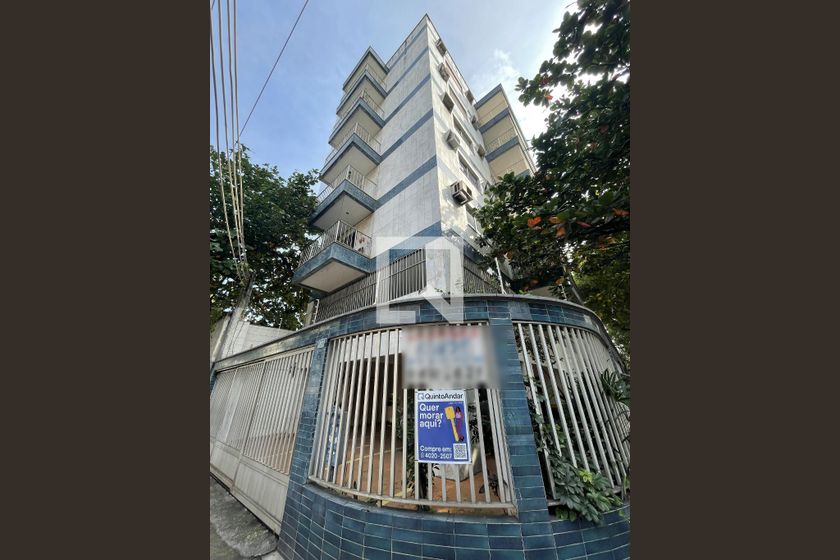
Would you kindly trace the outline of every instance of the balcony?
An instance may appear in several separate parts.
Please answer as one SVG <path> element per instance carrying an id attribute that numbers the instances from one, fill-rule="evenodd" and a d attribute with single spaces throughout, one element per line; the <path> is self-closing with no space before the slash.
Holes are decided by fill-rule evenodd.
<path id="1" fill-rule="evenodd" d="M 499 177 L 503 177 L 509 173 L 513 173 L 517 178 L 526 175 L 531 175 L 532 173 L 530 168 L 527 163 L 524 159 L 518 159 L 516 162 L 499 172 L 496 176 Z"/>
<path id="2" fill-rule="evenodd" d="M 376 184 L 349 164 L 332 183 L 328 184 L 316 199 L 316 208 L 310 220 L 311 224 L 323 230 L 327 230 L 340 220 L 349 225 L 354 226 L 376 209 Z"/>
<path id="3" fill-rule="evenodd" d="M 495 138 L 486 144 L 485 148 L 487 152 L 486 160 L 491 161 L 500 155 L 503 151 L 512 147 L 513 143 L 517 138 L 517 132 L 514 126 L 502 132 Z"/>
<path id="4" fill-rule="evenodd" d="M 357 80 L 366 73 L 374 80 L 377 81 L 384 91 L 384 87 L 385 77 L 389 71 L 387 67 L 370 47 L 368 48 L 346 80 L 342 87 L 345 92 L 351 91 Z"/>
<path id="5" fill-rule="evenodd" d="M 329 293 L 366 275 L 372 268 L 371 259 L 372 241 L 370 237 L 344 222 L 338 221 L 303 250 L 300 263 L 293 276 L 293 282 L 325 293 Z"/>
<path id="6" fill-rule="evenodd" d="M 351 127 L 334 136 L 333 149 L 327 157 L 321 173 L 321 180 L 328 184 L 332 184 L 349 165 L 360 172 L 362 176 L 368 176 L 381 161 L 381 144 L 374 139 L 374 135 L 359 122 L 355 122 Z"/>
<path id="7" fill-rule="evenodd" d="M 384 120 L 384 112 L 381 106 L 382 99 L 379 100 L 366 89 L 361 89 L 349 99 L 350 102 L 343 107 L 341 107 L 337 114 L 338 116 L 334 130 L 336 129 L 341 121 L 354 107 L 355 101 L 364 101 L 372 111 L 382 119 Z"/>
<path id="8" fill-rule="evenodd" d="M 368 137 L 376 135 L 385 126 L 384 113 L 381 107 L 367 90 L 362 89 L 355 93 L 353 98 L 343 108 L 338 117 L 328 141 L 333 147 L 337 147 L 346 139 L 348 135 L 358 124 Z"/>
<path id="9" fill-rule="evenodd" d="M 339 110 L 344 105 L 347 100 L 351 98 L 359 87 L 367 89 L 380 99 L 379 104 L 388 95 L 383 81 L 374 74 L 368 66 L 364 70 L 346 91 L 338 103 Z"/>

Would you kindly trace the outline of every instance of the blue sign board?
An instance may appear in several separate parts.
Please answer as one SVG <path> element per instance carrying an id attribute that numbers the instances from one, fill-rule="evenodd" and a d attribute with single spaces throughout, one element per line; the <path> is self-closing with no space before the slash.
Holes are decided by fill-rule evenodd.
<path id="1" fill-rule="evenodd" d="M 415 390 L 416 412 L 415 416 L 416 452 L 417 461 L 425 463 L 456 464 L 471 464 L 471 456 L 466 395 L 464 390 Z"/>

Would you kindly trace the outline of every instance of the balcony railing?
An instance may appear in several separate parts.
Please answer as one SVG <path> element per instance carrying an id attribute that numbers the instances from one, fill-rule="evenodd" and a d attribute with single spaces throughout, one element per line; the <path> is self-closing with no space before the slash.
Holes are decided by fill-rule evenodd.
<path id="1" fill-rule="evenodd" d="M 373 70 L 373 67 L 368 64 L 365 65 L 359 74 L 359 78 L 360 77 L 367 71 L 369 75 L 377 84 L 381 86 L 383 90 L 387 91 L 385 87 L 384 81 L 384 77 L 380 76 L 378 73 Z M 351 91 L 355 88 L 357 80 L 361 78 L 356 79 L 350 87 L 349 91 Z"/>
<path id="2" fill-rule="evenodd" d="M 367 90 L 362 90 L 347 103 L 345 108 L 339 113 L 335 124 L 333 130 L 338 127 L 342 120 L 348 113 L 357 99 L 364 99 L 368 104 L 378 115 L 384 119 L 384 112 L 379 104 L 374 101 L 373 97 L 369 94 Z"/>
<path id="3" fill-rule="evenodd" d="M 513 138 L 517 136 L 516 128 L 512 127 L 505 131 L 497 138 L 492 141 L 486 145 L 486 150 L 488 154 L 492 152 Z"/>
<path id="4" fill-rule="evenodd" d="M 353 128 L 343 135 L 337 143 L 337 147 L 332 149 L 326 158 L 325 162 L 329 161 L 338 151 L 339 149 L 350 136 L 355 133 L 357 135 L 367 144 L 378 153 L 381 151 L 381 146 L 380 142 L 374 139 L 372 134 L 358 123 L 356 123 Z"/>
<path id="5" fill-rule="evenodd" d="M 354 227 L 348 225 L 340 221 L 338 221 L 303 250 L 300 262 L 299 267 L 334 243 L 340 244 L 365 256 L 369 257 L 371 250 L 371 238 L 367 235 L 359 231 Z"/>
<path id="6" fill-rule="evenodd" d="M 386 302 L 422 290 L 426 284 L 425 249 L 420 249 L 395 260 L 351 284 L 319 300 L 315 300 L 315 305 L 311 323 L 322 321 L 343 313 L 352 311 L 378 303 Z"/>
<path id="7" fill-rule="evenodd" d="M 524 165 L 521 161 L 517 161 L 517 162 L 509 166 L 499 173 L 497 177 L 501 177 L 507 174 L 513 172 L 516 176 L 523 172 L 528 171 L 530 174 L 530 169 L 527 164 L 524 163 L 525 169 L 517 172 L 515 169 Z"/>
<path id="8" fill-rule="evenodd" d="M 427 286 L 425 249 L 419 249 L 395 260 L 347 286 L 314 302 L 313 311 L 309 324 L 326 320 L 341 314 L 357 310 L 378 303 L 385 303 L 404 296 L 420 292 Z M 505 292 L 500 289 L 498 276 L 464 258 L 463 285 L 463 294 L 490 294 L 511 293 L 510 285 L 505 281 Z"/>
<path id="9" fill-rule="evenodd" d="M 376 183 L 369 179 L 349 164 L 344 170 L 334 181 L 326 186 L 316 198 L 316 204 L 319 204 L 345 180 L 348 181 L 372 197 L 374 197 L 376 192 Z"/>

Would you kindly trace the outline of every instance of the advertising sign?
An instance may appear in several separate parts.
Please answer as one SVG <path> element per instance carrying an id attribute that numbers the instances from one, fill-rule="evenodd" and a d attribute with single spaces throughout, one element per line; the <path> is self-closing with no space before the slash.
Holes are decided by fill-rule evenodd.
<path id="1" fill-rule="evenodd" d="M 457 464 L 469 464 L 471 460 L 470 440 L 465 390 L 415 390 L 416 413 L 415 418 L 417 461 L 424 463 Z"/>

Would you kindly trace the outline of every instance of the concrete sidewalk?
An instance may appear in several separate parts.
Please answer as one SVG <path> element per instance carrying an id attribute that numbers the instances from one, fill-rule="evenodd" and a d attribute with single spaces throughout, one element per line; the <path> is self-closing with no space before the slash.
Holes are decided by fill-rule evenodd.
<path id="1" fill-rule="evenodd" d="M 276 551 L 277 537 L 212 477 L 210 477 L 210 560 L 283 560 Z"/>

